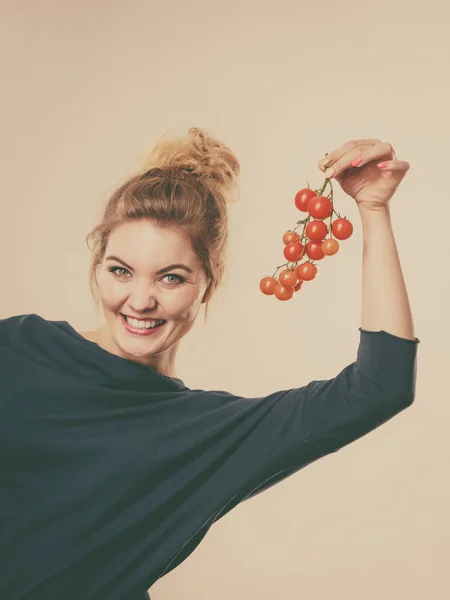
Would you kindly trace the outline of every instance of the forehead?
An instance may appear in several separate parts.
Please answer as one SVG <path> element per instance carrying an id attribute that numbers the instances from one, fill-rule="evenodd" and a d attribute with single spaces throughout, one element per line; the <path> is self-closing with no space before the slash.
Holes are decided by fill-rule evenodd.
<path id="1" fill-rule="evenodd" d="M 145 267 L 152 265 L 156 267 L 163 267 L 171 263 L 183 262 L 195 267 L 199 264 L 199 260 L 193 249 L 191 241 L 187 233 L 174 226 L 160 226 L 145 220 L 124 223 L 113 230 L 109 237 L 106 253 L 116 255 L 136 268 L 140 266 Z"/>

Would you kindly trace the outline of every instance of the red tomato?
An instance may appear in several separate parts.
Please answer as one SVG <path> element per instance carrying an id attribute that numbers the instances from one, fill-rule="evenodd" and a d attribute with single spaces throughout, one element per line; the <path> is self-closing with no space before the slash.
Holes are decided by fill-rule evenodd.
<path id="1" fill-rule="evenodd" d="M 317 267 L 310 262 L 305 262 L 295 268 L 295 271 L 301 280 L 310 281 L 316 276 L 317 272 Z"/>
<path id="2" fill-rule="evenodd" d="M 280 300 L 287 300 L 291 299 L 294 293 L 294 288 L 292 287 L 287 287 L 283 286 L 280 284 L 278 284 L 275 289 L 275 296 Z"/>
<path id="3" fill-rule="evenodd" d="M 279 276 L 279 281 L 282 286 L 287 287 L 294 287 L 297 285 L 298 281 L 298 277 L 295 272 L 286 269 L 281 272 Z"/>
<path id="4" fill-rule="evenodd" d="M 271 277 L 265 277 L 261 279 L 259 286 L 262 293 L 266 295 L 273 295 L 276 287 L 278 285 L 278 281 L 275 278 Z"/>
<path id="5" fill-rule="evenodd" d="M 333 209 L 331 201 L 327 197 L 323 196 L 317 196 L 309 201 L 307 208 L 307 212 L 316 219 L 322 220 L 329 217 L 332 213 Z"/>
<path id="6" fill-rule="evenodd" d="M 313 220 L 308 223 L 306 227 L 306 234 L 309 239 L 316 242 L 321 242 L 326 236 L 328 232 L 328 228 L 326 224 L 320 220 Z"/>
<path id="7" fill-rule="evenodd" d="M 295 286 L 294 290 L 295 292 L 299 291 L 303 284 L 303 280 L 299 280 L 298 284 Z"/>
<path id="8" fill-rule="evenodd" d="M 291 231 L 287 231 L 283 236 L 283 241 L 285 245 L 286 245 L 292 242 L 298 241 L 300 240 L 300 236 L 296 233 Z"/>
<path id="9" fill-rule="evenodd" d="M 306 253 L 311 260 L 320 260 L 324 258 L 325 256 L 321 248 L 321 243 L 311 241 L 307 243 L 306 248 Z"/>
<path id="10" fill-rule="evenodd" d="M 344 218 L 339 218 L 332 223 L 332 233 L 334 237 L 340 240 L 346 240 L 352 235 L 353 231 L 353 225 L 348 219 Z"/>
<path id="11" fill-rule="evenodd" d="M 304 245 L 299 242 L 291 242 L 285 246 L 284 251 L 284 255 L 287 260 L 291 262 L 295 262 L 301 259 L 304 254 L 305 249 Z"/>
<path id="12" fill-rule="evenodd" d="M 322 252 L 327 256 L 332 256 L 332 255 L 336 254 L 339 249 L 339 244 L 336 239 L 329 238 L 331 239 L 324 240 L 321 245 Z"/>
<path id="13" fill-rule="evenodd" d="M 316 192 L 308 188 L 301 189 L 296 195 L 294 203 L 298 210 L 304 212 L 308 212 L 308 204 L 311 199 L 317 196 Z"/>

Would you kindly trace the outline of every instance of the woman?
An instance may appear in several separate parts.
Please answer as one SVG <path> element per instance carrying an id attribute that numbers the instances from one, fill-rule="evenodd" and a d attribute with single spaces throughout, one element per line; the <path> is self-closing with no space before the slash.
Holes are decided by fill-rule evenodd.
<path id="1" fill-rule="evenodd" d="M 66 321 L 48 321 L 33 313 L 0 320 L 1 449 L 2 463 L 0 511 L 2 522 L 0 541 L 2 570 L 0 596 L 4 600 L 46 600 L 63 597 L 67 600 L 141 600 L 154 582 L 181 563 L 198 545 L 212 524 L 242 501 L 270 487 L 310 463 L 358 439 L 408 407 L 414 401 L 417 346 L 409 304 L 390 221 L 389 202 L 410 165 L 397 159 L 391 146 L 376 140 L 355 140 L 330 153 L 319 165 L 326 177 L 334 177 L 345 192 L 356 200 L 362 221 L 363 241 L 362 321 L 356 359 L 334 378 L 256 398 L 244 398 L 224 392 L 189 389 L 176 375 L 175 360 L 179 342 L 191 328 L 202 304 L 207 305 L 223 275 L 227 227 L 226 201 L 234 191 L 240 165 L 231 150 L 203 130 L 191 129 L 186 139 L 159 143 L 151 154 L 149 167 L 123 184 L 110 199 L 102 221 L 90 235 L 94 240 L 91 274 L 92 293 L 100 302 L 106 321 L 98 330 L 79 333 Z"/>

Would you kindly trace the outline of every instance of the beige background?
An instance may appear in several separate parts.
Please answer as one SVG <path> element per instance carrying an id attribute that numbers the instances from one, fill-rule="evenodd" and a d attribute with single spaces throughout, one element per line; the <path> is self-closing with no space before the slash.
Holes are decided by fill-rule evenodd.
<path id="1" fill-rule="evenodd" d="M 184 132 L 191 126 L 207 127 L 232 147 L 242 162 L 241 200 L 231 211 L 231 241 L 227 277 L 212 306 L 206 327 L 201 318 L 180 352 L 179 374 L 189 386 L 227 390 L 253 396 L 305 384 L 314 378 L 330 378 L 355 359 L 359 337 L 361 288 L 361 227 L 353 200 L 337 193 L 337 208 L 355 222 L 355 233 L 338 255 L 324 262 L 319 277 L 290 302 L 283 304 L 258 293 L 258 280 L 281 260 L 281 236 L 298 218 L 292 198 L 307 178 L 317 188 L 323 181 L 316 160 L 349 139 L 375 136 L 389 142 L 413 166 L 392 203 L 392 217 L 420 344 L 416 401 L 413 407 L 363 439 L 314 464 L 241 506 L 215 525 L 192 556 L 152 588 L 152 600 L 256 599 L 441 600 L 450 598 L 449 441 L 449 229 L 450 217 L 448 180 L 450 83 L 449 9 L 447 0 L 354 2 L 244 1 L 143 2 L 29 0 L 3 3 L 0 41 L 3 73 L 1 124 L 2 174 L 0 245 L 2 260 L 0 317 L 35 312 L 46 318 L 66 320 L 81 331 L 98 326 L 88 289 L 89 252 L 83 242 L 110 193 L 164 131 Z"/>

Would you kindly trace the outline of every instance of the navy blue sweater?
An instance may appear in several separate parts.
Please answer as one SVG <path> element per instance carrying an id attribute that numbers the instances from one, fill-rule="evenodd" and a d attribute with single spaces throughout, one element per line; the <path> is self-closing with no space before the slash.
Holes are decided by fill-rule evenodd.
<path id="1" fill-rule="evenodd" d="M 66 321 L 48 321 L 34 313 L 0 320 L 0 596 L 1 600 L 140 600 L 155 581 L 178 565 L 195 549 L 214 522 L 244 500 L 264 490 L 312 462 L 360 438 L 412 404 L 415 395 L 417 340 L 408 340 L 387 333 L 361 330 L 356 360 L 330 380 L 313 381 L 303 387 L 279 391 L 265 397 L 245 398 L 225 392 L 188 389 L 181 380 L 162 376 L 154 370 L 108 352 L 81 336 Z"/>

